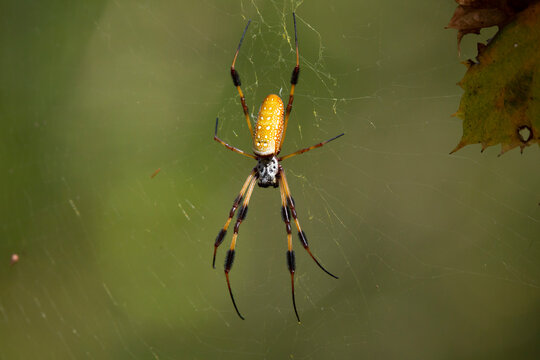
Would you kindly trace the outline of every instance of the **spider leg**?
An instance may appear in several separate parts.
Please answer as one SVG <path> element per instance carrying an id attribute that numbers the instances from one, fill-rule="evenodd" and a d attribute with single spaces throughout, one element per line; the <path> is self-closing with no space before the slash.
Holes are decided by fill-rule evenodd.
<path id="1" fill-rule="evenodd" d="M 299 150 L 293 153 L 284 156 L 279 158 L 278 160 L 281 161 L 294 156 L 299 155 L 306 152 L 324 145 L 331 141 L 332 141 L 344 135 L 344 133 L 342 133 L 332 138 L 312 146 L 305 148 Z"/>
<path id="2" fill-rule="evenodd" d="M 291 113 L 294 96 L 295 87 L 298 82 L 299 74 L 300 70 L 299 63 L 299 55 L 297 34 L 297 30 L 295 13 L 293 11 L 293 17 L 295 38 L 296 60 L 296 65 L 292 72 L 291 79 L 291 85 L 289 99 L 286 109 L 284 121 L 283 132 L 279 146 L 280 150 L 284 139 L 290 114 Z"/>
<path id="3" fill-rule="evenodd" d="M 300 224 L 298 220 L 294 202 L 286 178 L 285 173 L 280 164 L 280 175 L 283 182 L 283 187 L 288 201 L 288 205 L 290 209 L 291 214 L 297 228 L 300 241 L 304 248 L 319 267 L 325 272 L 329 275 L 337 279 L 339 278 L 334 275 L 324 268 L 314 256 L 310 250 L 306 236 L 304 232 L 301 228 Z"/>
<path id="4" fill-rule="evenodd" d="M 237 153 L 253 159 L 257 159 L 254 155 L 244 152 L 244 151 L 230 145 L 226 143 L 217 136 L 218 124 L 218 118 L 216 118 L 215 132 L 214 136 L 214 140 L 220 143 L 228 149 Z"/>
<path id="5" fill-rule="evenodd" d="M 281 208 L 282 218 L 285 223 L 287 234 L 288 249 L 287 254 L 287 262 L 289 271 L 291 275 L 291 288 L 293 305 L 296 316 L 299 324 L 300 320 L 298 313 L 295 300 L 294 280 L 295 266 L 295 254 L 292 248 L 292 240 L 290 218 L 290 211 L 287 205 L 287 199 L 285 193 L 284 185 L 283 181 L 279 180 L 281 200 Z"/>
<path id="6" fill-rule="evenodd" d="M 230 248 L 227 253 L 225 264 L 225 274 L 228 288 L 232 302 L 239 317 L 244 321 L 244 318 L 239 311 L 235 301 L 233 295 L 230 284 L 229 277 L 229 273 L 232 267 L 234 261 L 236 241 L 238 236 L 238 232 L 240 225 L 245 218 L 247 214 L 248 206 L 257 179 L 256 175 L 251 178 L 249 186 L 238 213 L 236 223 L 235 223 L 233 236 Z"/>
<path id="7" fill-rule="evenodd" d="M 240 77 L 238 73 L 235 69 L 235 63 L 241 47 L 244 38 L 251 21 L 252 20 L 248 20 L 248 22 L 244 30 L 238 46 L 235 54 L 233 60 L 230 71 L 234 87 L 235 86 L 239 94 L 243 110 L 249 130 L 252 138 L 253 137 L 253 133 L 249 113 L 248 108 L 245 101 L 245 98 L 241 89 L 241 84 Z"/>
<path id="8" fill-rule="evenodd" d="M 230 223 L 239 205 L 242 200 L 244 195 L 256 172 L 256 169 L 253 169 L 249 176 L 247 178 L 240 191 L 238 195 L 235 199 L 232 207 L 230 211 L 229 216 L 225 224 L 218 234 L 215 241 L 214 248 L 212 265 L 215 269 L 215 262 L 217 249 L 223 241 Z"/>

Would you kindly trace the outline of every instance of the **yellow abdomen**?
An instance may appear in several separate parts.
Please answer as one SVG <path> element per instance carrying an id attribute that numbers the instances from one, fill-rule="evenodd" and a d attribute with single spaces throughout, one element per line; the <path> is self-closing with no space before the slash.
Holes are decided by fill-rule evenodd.
<path id="1" fill-rule="evenodd" d="M 284 123 L 284 106 L 280 97 L 276 95 L 272 94 L 265 98 L 260 108 L 254 131 L 253 140 L 253 150 L 256 155 L 263 156 L 275 155 L 275 154 L 279 153 L 282 140 Z"/>

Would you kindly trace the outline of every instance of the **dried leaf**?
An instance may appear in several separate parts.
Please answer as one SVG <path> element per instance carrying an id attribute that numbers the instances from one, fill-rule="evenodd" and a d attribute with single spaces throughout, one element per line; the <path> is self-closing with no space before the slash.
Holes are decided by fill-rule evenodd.
<path id="1" fill-rule="evenodd" d="M 481 29 L 494 26 L 498 26 L 500 31 L 512 18 L 516 14 L 539 0 L 455 0 L 459 5 L 456 9 L 449 23 L 446 28 L 449 28 L 458 30 L 457 38 L 458 44 L 458 55 L 460 55 L 460 44 L 464 35 L 471 33 L 479 34 Z"/>
<path id="2" fill-rule="evenodd" d="M 458 83 L 464 90 L 459 109 L 455 114 L 463 119 L 463 137 L 452 153 L 467 145 L 477 143 L 482 144 L 482 151 L 490 145 L 502 144 L 501 154 L 518 146 L 522 149 L 535 143 L 540 144 L 540 3 L 536 3 L 517 15 L 512 22 L 505 26 L 487 46 L 479 43 L 477 62 L 469 61 L 465 63 L 468 68 L 464 78 Z"/>
<path id="3" fill-rule="evenodd" d="M 459 5 L 456 9 L 453 16 L 446 28 L 458 29 L 458 33 L 457 37 L 458 41 L 458 54 L 460 54 L 460 44 L 463 36 L 469 33 L 479 34 L 481 29 L 493 26 L 499 26 L 499 30 L 508 20 L 512 16 L 511 12 L 498 8 L 479 8 L 472 6 Z M 468 3 L 471 1 L 462 1 Z"/>

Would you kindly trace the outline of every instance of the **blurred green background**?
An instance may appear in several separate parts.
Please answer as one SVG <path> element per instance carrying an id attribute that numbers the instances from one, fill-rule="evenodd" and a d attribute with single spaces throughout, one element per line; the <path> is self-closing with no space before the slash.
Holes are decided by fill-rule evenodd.
<path id="1" fill-rule="evenodd" d="M 461 138 L 461 120 L 449 116 L 457 110 L 462 90 L 456 85 L 466 70 L 459 62 L 475 56 L 476 42 L 493 35 L 493 29 L 464 39 L 462 58 L 457 57 L 456 32 L 443 29 L 455 9 L 455 1 L 245 1 L 117 1 L 4 1 L 0 6 L 1 241 L 0 246 L 0 359 L 480 359 L 537 359 L 540 355 L 540 231 L 539 150 L 535 147 L 497 157 L 500 148 L 490 148 L 482 155 L 478 144 L 448 155 Z M 247 18 L 253 21 L 237 64 L 249 108 L 255 116 L 261 100 L 272 91 L 287 96 L 294 59 L 291 10 L 297 11 L 302 70 L 283 154 L 345 132 L 346 136 L 322 148 L 284 162 L 302 224 L 314 252 L 328 269 L 341 277 L 336 281 L 319 270 L 295 240 L 297 260 L 297 301 L 302 323 L 297 325 L 292 308 L 285 254 L 286 241 L 278 190 L 256 188 L 247 221 L 242 224 L 231 282 L 245 322 L 237 318 L 228 295 L 221 266 L 230 234 L 218 254 L 218 269 L 211 269 L 212 244 L 228 213 L 233 200 L 254 162 L 230 152 L 212 140 L 215 117 L 220 116 L 220 137 L 248 151 L 251 142 L 228 68 Z M 10 256 L 18 253 L 19 262 L 10 267 Z M 153 180 L 149 177 L 158 167 L 162 170 Z"/>

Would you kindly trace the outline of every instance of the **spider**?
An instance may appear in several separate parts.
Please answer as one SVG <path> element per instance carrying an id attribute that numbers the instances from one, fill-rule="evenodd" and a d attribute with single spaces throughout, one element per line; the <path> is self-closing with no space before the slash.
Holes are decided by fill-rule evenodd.
<path id="1" fill-rule="evenodd" d="M 227 285 L 233 305 L 239 317 L 244 320 L 237 306 L 230 286 L 229 273 L 232 267 L 235 255 L 235 249 L 239 228 L 242 222 L 246 218 L 249 202 L 256 183 L 263 188 L 269 187 L 280 188 L 281 202 L 281 215 L 286 227 L 288 246 L 286 257 L 291 279 L 292 300 L 296 318 L 300 324 L 295 298 L 294 282 L 295 264 L 295 254 L 292 248 L 291 217 L 295 223 L 300 241 L 304 248 L 319 267 L 326 273 L 334 278 L 338 278 L 323 267 L 311 252 L 305 233 L 301 228 L 297 215 L 296 209 L 281 161 L 322 146 L 331 141 L 341 137 L 343 133 L 330 139 L 287 155 L 278 157 L 281 149 L 293 103 L 295 87 L 298 81 L 300 71 L 296 20 L 295 13 L 293 12 L 294 29 L 295 33 L 296 65 L 292 72 L 290 93 L 288 104 L 285 110 L 282 99 L 277 95 L 271 94 L 265 98 L 260 108 L 257 120 L 252 128 L 249 113 L 241 87 L 241 83 L 239 75 L 235 68 L 235 64 L 244 38 L 250 23 L 247 23 L 234 56 L 230 71 L 234 85 L 238 92 L 247 124 L 253 141 L 253 155 L 245 152 L 226 143 L 217 136 L 218 126 L 218 119 L 216 119 L 214 139 L 228 149 L 250 158 L 257 160 L 257 164 L 246 179 L 238 195 L 235 199 L 227 220 L 225 224 L 216 237 L 213 256 L 213 267 L 215 268 L 216 253 L 224 238 L 237 209 L 239 209 L 230 248 L 227 253 L 224 267 Z"/>

